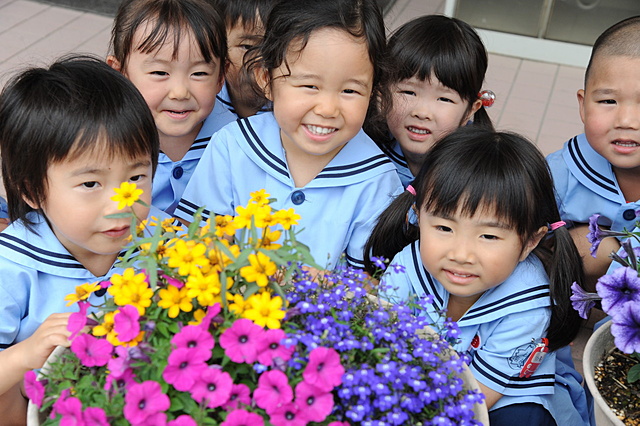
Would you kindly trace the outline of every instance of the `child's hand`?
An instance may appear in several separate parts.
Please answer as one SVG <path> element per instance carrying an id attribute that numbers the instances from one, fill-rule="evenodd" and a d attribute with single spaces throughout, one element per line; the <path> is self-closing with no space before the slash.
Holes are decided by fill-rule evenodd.
<path id="1" fill-rule="evenodd" d="M 0 232 L 4 230 L 9 226 L 10 222 L 8 218 L 0 218 Z"/>
<path id="2" fill-rule="evenodd" d="M 68 339 L 70 333 L 67 329 L 68 321 L 71 313 L 57 313 L 49 316 L 32 335 L 16 346 L 21 346 L 21 351 L 23 355 L 24 365 L 25 370 L 41 368 L 49 356 L 56 346 L 62 346 L 69 347 L 71 343 Z"/>

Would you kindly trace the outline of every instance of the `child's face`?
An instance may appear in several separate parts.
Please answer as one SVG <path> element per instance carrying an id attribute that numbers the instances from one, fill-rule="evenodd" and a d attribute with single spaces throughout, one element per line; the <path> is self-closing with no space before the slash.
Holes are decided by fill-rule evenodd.
<path id="1" fill-rule="evenodd" d="M 369 58 L 366 43 L 341 30 L 329 29 L 321 29 L 312 33 L 305 48 L 299 54 L 290 50 L 287 56 L 291 75 L 287 75 L 285 65 L 273 72 L 269 96 L 273 103 L 274 115 L 281 128 L 282 143 L 287 153 L 309 158 L 310 161 L 323 161 L 327 163 L 339 152 L 341 148 L 359 132 L 364 121 L 372 91 L 373 81 L 373 66 Z"/>
<path id="2" fill-rule="evenodd" d="M 227 30 L 228 56 L 228 66 L 225 73 L 225 78 L 228 86 L 236 93 L 242 92 L 243 87 L 238 84 L 238 76 L 243 65 L 245 53 L 252 47 L 256 45 L 264 34 L 264 29 L 261 22 L 256 22 L 255 25 L 247 25 L 241 20 Z"/>
<path id="3" fill-rule="evenodd" d="M 585 90 L 578 90 L 578 98 L 581 118 L 584 124 L 585 133 L 590 145 L 611 163 L 614 168 L 627 169 L 640 169 L 640 58 L 621 56 L 602 56 L 593 61 Z"/>
<path id="4" fill-rule="evenodd" d="M 97 149 L 96 152 L 84 154 L 77 158 L 52 164 L 47 169 L 47 179 L 46 200 L 41 207 L 58 239 L 69 252 L 88 269 L 93 272 L 92 266 L 98 264 L 102 265 L 105 258 L 109 258 L 113 262 L 131 234 L 130 226 L 131 218 L 107 219 L 106 215 L 130 211 L 130 209 L 117 210 L 117 202 L 110 200 L 115 194 L 114 190 L 124 181 L 134 183 L 144 192 L 140 198 L 150 205 L 152 173 L 151 159 L 147 156 L 132 159 L 125 157 L 109 158 L 103 150 Z M 145 219 L 149 209 L 136 203 L 133 208 L 138 218 Z"/>
<path id="5" fill-rule="evenodd" d="M 144 97 L 152 113 L 159 132 L 161 147 L 168 146 L 174 141 L 193 143 L 203 122 L 211 112 L 215 103 L 215 98 L 223 83 L 219 73 L 221 65 L 217 59 L 212 63 L 205 62 L 191 31 L 183 31 L 177 57 L 172 59 L 173 43 L 166 43 L 153 53 L 143 53 L 138 50 L 132 51 L 127 63 L 122 71 L 134 84 Z M 147 27 L 142 27 L 135 33 L 133 45 L 137 47 L 146 36 Z M 168 39 L 173 39 L 171 34 Z"/>
<path id="6" fill-rule="evenodd" d="M 439 139 L 467 122 L 481 105 L 480 100 L 471 105 L 460 97 L 459 93 L 454 90 L 443 85 L 433 74 L 429 80 L 422 81 L 415 76 L 409 79 L 403 80 L 396 84 L 393 90 L 393 101 L 392 108 L 387 118 L 387 122 L 390 132 L 399 143 L 407 159 L 411 163 L 421 164 L 426 151 Z"/>
<path id="7" fill-rule="evenodd" d="M 473 217 L 457 213 L 451 217 L 440 217 L 423 211 L 419 214 L 420 248 L 422 261 L 426 269 L 440 282 L 453 298 L 465 301 L 469 307 L 486 291 L 499 285 L 507 279 L 515 269 L 518 263 L 526 258 L 539 241 L 530 242 L 523 248 L 520 236 L 511 227 L 489 210 L 479 208 Z"/>

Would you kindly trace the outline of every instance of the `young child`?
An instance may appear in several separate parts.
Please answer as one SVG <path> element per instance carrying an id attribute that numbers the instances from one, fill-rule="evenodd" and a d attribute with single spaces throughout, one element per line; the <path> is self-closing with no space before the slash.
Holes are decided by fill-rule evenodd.
<path id="1" fill-rule="evenodd" d="M 493 128 L 484 106 L 490 106 L 495 98 L 491 91 L 481 91 L 488 63 L 487 53 L 481 39 L 471 26 L 460 20 L 440 15 L 426 15 L 408 22 L 396 30 L 389 40 L 389 56 L 395 66 L 388 81 L 392 94 L 392 102 L 388 113 L 384 114 L 383 107 L 375 119 L 368 120 L 364 128 L 395 164 L 405 188 L 419 171 L 426 152 L 438 139 L 473 120 L 473 124 Z"/>
<path id="2" fill-rule="evenodd" d="M 158 169 L 154 180 L 152 202 L 158 208 L 172 214 L 199 160 L 213 133 L 236 118 L 214 100 L 223 83 L 227 51 L 224 22 L 219 13 L 206 0 L 125 0 L 120 6 L 113 24 L 111 44 L 112 55 L 107 58 L 107 62 L 131 80 L 142 94 L 153 114 L 160 137 L 160 153 Z"/>
<path id="3" fill-rule="evenodd" d="M 390 195 L 403 190 L 394 166 L 361 129 L 370 101 L 378 96 L 382 69 L 379 65 L 385 49 L 384 23 L 374 0 L 353 1 L 347 0 L 283 0 L 274 6 L 266 26 L 266 36 L 253 65 L 265 90 L 267 98 L 273 102 L 273 111 L 239 120 L 218 132 L 209 145 L 175 213 L 180 218 L 191 222 L 198 206 L 206 206 L 203 220 L 214 214 L 233 214 L 236 207 L 246 203 L 252 192 L 264 188 L 277 201 L 273 206 L 278 209 L 293 209 L 301 216 L 298 239 L 309 246 L 316 262 L 331 269 L 346 251 L 347 261 L 362 266 L 363 248 L 378 215 L 390 201 Z"/>
<path id="4" fill-rule="evenodd" d="M 521 425 L 583 425 L 589 422 L 581 376 L 573 369 L 568 346 L 578 332 L 580 320 L 570 301 L 570 284 L 583 280 L 580 257 L 567 230 L 561 221 L 554 200 L 553 184 L 544 158 L 534 145 L 518 135 L 491 131 L 469 125 L 452 133 L 436 143 L 428 153 L 421 169 L 411 186 L 393 202 L 382 215 L 367 245 L 373 255 L 394 256 L 392 263 L 405 266 L 406 273 L 384 275 L 382 279 L 393 294 L 386 294 L 390 300 L 405 300 L 415 297 L 432 296 L 434 309 L 446 310 L 446 315 L 459 324 L 462 339 L 454 348 L 469 352 L 471 369 L 485 395 L 492 425 L 513 425 L 515 420 Z M 533 350 L 548 341 L 549 351 L 539 367 L 527 360 Z M 438 325 L 445 320 L 430 309 L 421 313 Z M 412 208 L 414 218 L 406 222 L 407 213 Z"/>
<path id="5" fill-rule="evenodd" d="M 225 83 L 216 99 L 238 118 L 248 117 L 264 110 L 259 108 L 260 99 L 256 99 L 256 93 L 248 82 L 242 71 L 246 52 L 260 42 L 264 35 L 264 26 L 272 7 L 276 0 L 212 0 L 215 8 L 225 16 L 228 51 L 228 64 L 225 73 Z"/>
<path id="6" fill-rule="evenodd" d="M 569 140 L 562 149 L 549 155 L 547 159 L 554 178 L 559 209 L 563 220 L 573 225 L 571 233 L 583 257 L 588 289 L 594 292 L 596 279 L 605 274 L 611 262 L 609 254 L 620 246 L 615 238 L 606 238 L 597 252 L 597 259 L 589 254 L 590 244 L 586 237 L 590 215 L 601 214 L 599 225 L 614 230 L 633 229 L 640 202 L 640 15 L 617 23 L 603 32 L 595 42 L 585 76 L 585 87 L 577 92 L 581 118 L 584 124 L 584 133 Z"/>
<path id="7" fill-rule="evenodd" d="M 112 267 L 130 235 L 130 218 L 108 219 L 107 215 L 122 212 L 111 198 L 122 182 L 134 183 L 145 191 L 140 199 L 150 203 L 151 183 L 158 155 L 158 135 L 153 119 L 143 98 L 129 81 L 101 60 L 83 57 L 71 57 L 55 62 L 49 69 L 33 68 L 19 74 L 6 85 L 0 97 L 0 147 L 2 154 L 2 173 L 7 194 L 11 224 L 0 236 L 0 408 L 3 424 L 22 424 L 26 417 L 26 403 L 21 388 L 24 372 L 41 367 L 56 345 L 70 346 L 66 327 L 70 312 L 77 308 L 66 305 L 65 296 L 75 293 L 76 286 L 102 281 L 113 273 Z M 146 218 L 148 209 L 136 203 L 133 208 L 138 218 Z"/>

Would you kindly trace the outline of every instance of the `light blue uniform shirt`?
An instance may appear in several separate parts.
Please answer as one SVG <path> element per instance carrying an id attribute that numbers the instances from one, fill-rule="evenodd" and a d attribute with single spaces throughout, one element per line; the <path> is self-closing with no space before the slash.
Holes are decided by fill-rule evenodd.
<path id="1" fill-rule="evenodd" d="M 537 257 L 531 255 L 519 264 L 510 277 L 503 283 L 485 292 L 458 321 L 461 333 L 461 341 L 454 348 L 460 352 L 467 352 L 471 359 L 470 368 L 478 382 L 503 395 L 491 410 L 514 404 L 529 402 L 543 405 L 551 414 L 559 425 L 581 426 L 589 423 L 585 392 L 581 385 L 582 377 L 574 369 L 570 358 L 566 359 L 563 349 L 546 355 L 543 361 L 529 378 L 518 376 L 533 348 L 532 342 L 545 336 L 550 319 L 550 298 L 548 278 L 542 264 Z M 441 310 L 447 307 L 449 294 L 441 284 L 427 272 L 422 263 L 418 240 L 403 249 L 391 263 L 405 266 L 406 273 L 386 273 L 382 282 L 394 289 L 388 296 L 389 300 L 405 300 L 416 295 L 421 298 L 428 294 L 434 296 L 433 308 Z M 418 313 L 427 316 L 433 324 L 443 325 L 444 320 L 434 309 Z"/>
<path id="2" fill-rule="evenodd" d="M 0 218 L 7 218 L 9 217 L 8 210 L 8 206 L 6 200 L 2 197 L 0 197 Z"/>
<path id="3" fill-rule="evenodd" d="M 625 227 L 630 230 L 634 228 L 636 219 L 635 211 L 640 209 L 640 202 L 636 200 L 625 200 L 623 193 L 620 189 L 610 163 L 590 146 L 584 134 L 580 134 L 567 142 L 562 149 L 551 154 L 546 158 L 553 176 L 556 193 L 556 199 L 562 220 L 588 224 L 589 217 L 596 213 L 604 216 L 600 220 L 600 225 L 609 226 L 613 230 L 621 230 Z"/>
<path id="4" fill-rule="evenodd" d="M 362 131 L 349 141 L 322 171 L 304 187 L 297 189 L 290 175 L 280 137 L 280 129 L 272 113 L 265 113 L 237 121 L 217 132 L 206 150 L 175 212 L 177 217 L 193 222 L 193 215 L 199 207 L 204 206 L 203 222 L 212 214 L 235 215 L 235 207 L 248 204 L 251 192 L 264 188 L 276 201 L 272 206 L 276 210 L 294 208 L 301 218 L 295 230 L 301 230 L 296 239 L 309 246 L 317 264 L 331 268 L 336 265 L 341 255 L 346 252 L 347 260 L 355 266 L 362 266 L 364 245 L 371 232 L 379 214 L 387 207 L 393 197 L 403 190 L 395 168 L 369 137 Z"/>
<path id="5" fill-rule="evenodd" d="M 152 205 L 170 214 L 174 211 L 201 157 L 213 134 L 221 128 L 237 118 L 217 101 L 212 112 L 205 120 L 199 133 L 191 147 L 181 160 L 174 162 L 164 153 L 160 151 L 158 164 L 153 180 Z"/>
<path id="6" fill-rule="evenodd" d="M 380 144 L 379 146 L 384 153 L 388 156 L 391 161 L 395 166 L 397 170 L 403 186 L 406 188 L 413 181 L 415 177 L 410 170 L 399 143 L 395 139 L 391 146 L 384 144 Z"/>

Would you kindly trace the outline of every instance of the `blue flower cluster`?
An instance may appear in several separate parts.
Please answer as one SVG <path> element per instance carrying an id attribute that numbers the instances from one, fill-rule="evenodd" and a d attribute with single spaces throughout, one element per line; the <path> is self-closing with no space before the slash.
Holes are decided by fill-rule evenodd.
<path id="1" fill-rule="evenodd" d="M 337 389 L 333 414 L 344 421 L 369 426 L 398 425 L 469 425 L 480 424 L 473 420 L 473 405 L 483 401 L 484 395 L 463 389 L 463 381 L 457 376 L 463 371 L 464 361 L 452 354 L 450 343 L 457 339 L 459 331 L 455 322 L 449 322 L 434 335 L 422 332 L 428 324 L 424 318 L 413 315 L 416 308 L 423 309 L 431 300 L 420 300 L 411 306 L 404 304 L 391 305 L 369 295 L 367 290 L 371 291 L 372 282 L 363 271 L 348 267 L 340 268 L 313 281 L 306 275 L 294 281 L 294 287 L 288 295 L 291 306 L 286 324 L 293 327 L 287 331 L 286 344 L 301 344 L 311 349 L 318 346 L 334 347 L 340 354 L 345 372 L 342 383 Z M 295 353 L 290 365 L 303 365 L 303 360 Z M 391 265 L 396 274 L 404 271 Z"/>

